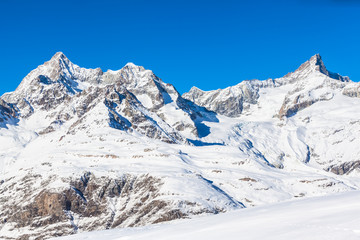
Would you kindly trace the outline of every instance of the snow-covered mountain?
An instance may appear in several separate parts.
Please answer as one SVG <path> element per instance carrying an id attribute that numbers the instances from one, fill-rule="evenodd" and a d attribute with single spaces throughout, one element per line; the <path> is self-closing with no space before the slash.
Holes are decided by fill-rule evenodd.
<path id="1" fill-rule="evenodd" d="M 325 195 L 331 193 L 360 189 L 360 151 L 357 147 L 360 143 L 360 113 L 359 84 L 327 70 L 319 55 L 315 55 L 294 72 L 278 79 L 244 81 L 235 86 L 220 90 L 206 92 L 194 87 L 182 97 L 171 84 L 165 83 L 151 71 L 130 63 L 117 71 L 82 68 L 74 64 L 62 53 L 56 53 L 50 60 L 28 74 L 14 92 L 4 94 L 0 100 L 0 239 L 39 239 L 93 230 L 146 225 L 175 219 L 223 212 L 303 197 Z"/>
<path id="2" fill-rule="evenodd" d="M 189 92 L 184 94 L 183 97 L 190 100 L 199 105 L 223 115 L 230 117 L 239 117 L 242 113 L 250 108 L 251 104 L 257 104 L 260 97 L 259 93 L 261 89 L 275 88 L 279 88 L 285 85 L 294 85 L 284 98 L 284 103 L 279 113 L 280 117 L 286 116 L 288 117 L 293 114 L 298 110 L 306 107 L 317 101 L 326 100 L 326 96 L 311 96 L 307 99 L 305 99 L 307 95 L 312 94 L 316 89 L 328 86 L 334 88 L 344 88 L 345 84 L 340 84 L 344 82 L 350 82 L 349 78 L 328 71 L 325 66 L 319 54 L 313 56 L 310 60 L 301 65 L 296 71 L 278 79 L 270 79 L 263 81 L 256 80 L 244 81 L 234 86 L 229 87 L 225 89 L 220 89 L 206 92 L 194 87 Z M 320 89 L 315 93 L 320 92 Z"/>

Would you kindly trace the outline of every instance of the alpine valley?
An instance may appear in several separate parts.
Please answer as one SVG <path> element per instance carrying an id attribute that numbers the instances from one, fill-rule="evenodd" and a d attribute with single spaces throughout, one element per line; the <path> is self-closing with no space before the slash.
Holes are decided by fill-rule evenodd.
<path id="1" fill-rule="evenodd" d="M 232 87 L 211 91 L 203 91 L 195 87 L 181 96 L 171 84 L 165 83 L 151 71 L 129 63 L 120 70 L 103 72 L 100 68 L 86 69 L 73 64 L 63 53 L 58 52 L 50 60 L 29 73 L 15 91 L 3 95 L 0 100 L 0 239 L 44 239 L 96 230 L 142 226 L 183 218 L 191 218 L 198 215 L 209 215 L 301 198 L 320 196 L 360 189 L 360 84 L 338 74 L 328 71 L 319 55 L 313 56 L 295 71 L 277 79 L 243 81 Z"/>

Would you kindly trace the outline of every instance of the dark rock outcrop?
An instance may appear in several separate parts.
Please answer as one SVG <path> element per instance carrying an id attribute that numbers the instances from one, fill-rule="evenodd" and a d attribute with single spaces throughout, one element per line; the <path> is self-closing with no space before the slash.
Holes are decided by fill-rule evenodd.
<path id="1" fill-rule="evenodd" d="M 327 169 L 326 170 L 334 173 L 338 175 L 341 175 L 348 174 L 356 170 L 360 170 L 360 159 L 359 161 L 347 162 L 339 165 L 331 166 Z"/>
<path id="2" fill-rule="evenodd" d="M 27 239 L 34 236 L 38 239 L 45 239 L 52 236 L 59 236 L 73 234 L 79 230 L 86 231 L 123 227 L 139 226 L 186 217 L 186 214 L 177 209 L 172 203 L 157 199 L 162 184 L 161 180 L 148 175 L 135 176 L 131 175 L 125 175 L 121 178 L 115 179 L 104 177 L 96 177 L 88 171 L 79 179 L 68 179 L 69 188 L 65 189 L 50 189 L 46 185 L 39 189 L 31 189 L 34 183 L 42 178 L 38 175 L 27 175 L 21 183 L 5 186 L 1 185 L 0 193 L 4 196 L 0 197 L 0 210 L 2 214 L 0 218 L 0 230 L 7 225 L 17 229 L 32 229 L 32 234 L 21 234 L 12 238 L 0 235 L 1 239 Z M 23 199 L 19 201 L 5 197 L 4 195 L 9 194 L 14 191 L 22 191 L 23 188 Z M 48 183 L 54 180 L 54 178 L 48 179 Z"/>

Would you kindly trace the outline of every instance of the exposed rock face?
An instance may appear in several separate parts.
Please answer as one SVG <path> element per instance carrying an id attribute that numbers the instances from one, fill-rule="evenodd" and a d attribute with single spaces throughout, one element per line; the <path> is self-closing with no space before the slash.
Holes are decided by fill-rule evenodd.
<path id="1" fill-rule="evenodd" d="M 182 97 L 171 84 L 166 84 L 151 71 L 130 63 L 118 71 L 103 72 L 99 69 L 84 69 L 72 63 L 61 53 L 57 53 L 53 58 L 27 75 L 16 91 L 3 95 L 0 101 L 0 239 L 42 239 L 85 231 L 123 227 L 139 226 L 202 214 L 212 214 L 305 196 L 314 196 L 360 188 L 360 184 L 341 178 L 345 174 L 350 176 L 358 174 L 360 150 L 356 148 L 360 143 L 357 137 L 360 133 L 360 108 L 357 99 L 348 97 L 359 97 L 358 84 L 327 70 L 317 54 L 294 72 L 278 79 L 244 81 L 235 86 L 220 90 L 206 92 L 194 87 Z"/>
<path id="2" fill-rule="evenodd" d="M 183 99 L 172 85 L 164 83 L 151 71 L 130 63 L 118 71 L 109 71 L 105 73 L 99 69 L 84 69 L 70 62 L 63 53 L 56 53 L 51 60 L 40 66 L 27 75 L 19 86 L 14 92 L 5 94 L 2 98 L 18 108 L 21 118 L 28 118 L 36 112 L 43 111 L 49 112 L 46 118 L 52 120 L 51 124 L 38 133 L 43 135 L 54 131 L 58 125 L 75 118 L 79 118 L 75 124 L 77 125 L 84 120 L 84 115 L 96 106 L 104 105 L 108 112 L 107 120 L 110 127 L 121 130 L 135 131 L 148 137 L 161 140 L 170 143 L 187 142 L 186 137 L 198 136 L 198 125 L 205 119 L 216 119 L 210 113 L 200 114 L 199 107 Z M 176 111 L 183 116 L 179 119 L 174 119 L 170 111 Z M 71 110 L 70 105 L 74 106 Z"/>
<path id="3" fill-rule="evenodd" d="M 6 181 L 0 188 L 1 198 L 0 196 L 1 207 L 0 228 L 15 229 L 29 229 L 30 233 L 11 237 L 0 235 L 1 239 L 29 239 L 34 236 L 38 239 L 43 239 L 53 236 L 60 236 L 73 234 L 79 231 L 87 231 L 105 229 L 117 227 L 129 227 L 140 226 L 187 217 L 189 215 L 222 211 L 221 207 L 212 210 L 203 205 L 195 212 L 183 212 L 186 205 L 193 206 L 199 204 L 185 201 L 178 202 L 174 201 L 162 200 L 160 190 L 163 184 L 162 180 L 148 175 L 141 175 L 137 176 L 126 174 L 120 178 L 98 177 L 88 171 L 78 179 L 62 179 L 69 186 L 56 189 L 50 188 L 48 184 L 57 179 L 56 174 L 45 180 L 39 175 L 26 175 L 20 183 L 9 185 Z M 7 199 L 4 195 L 12 194 L 21 190 L 23 194 L 22 199 Z M 33 186 L 38 180 L 42 180 L 42 185 L 39 189 Z"/>
<path id="4" fill-rule="evenodd" d="M 294 84 L 295 86 L 285 97 L 283 105 L 279 111 L 278 115 L 280 118 L 289 117 L 301 110 L 310 106 L 316 102 L 329 100 L 329 93 L 325 93 L 321 96 L 316 98 L 310 98 L 314 91 L 320 92 L 319 89 L 327 86 L 340 89 L 345 87 L 345 83 L 350 81 L 348 77 L 344 77 L 340 75 L 327 70 L 320 56 L 316 54 L 309 60 L 302 64 L 295 72 L 287 74 L 283 78 L 271 79 L 264 81 L 253 80 L 242 82 L 235 86 L 212 91 L 202 91 L 194 86 L 188 93 L 184 93 L 183 97 L 197 104 L 217 113 L 230 117 L 240 117 L 244 110 L 250 106 L 258 103 L 259 93 L 260 89 L 274 88 L 286 85 Z"/>
<path id="5" fill-rule="evenodd" d="M 351 84 L 350 84 L 344 88 L 342 93 L 343 95 L 351 97 L 355 97 L 359 98 L 360 96 L 360 85 L 357 83 L 353 83 Z"/>
<path id="6" fill-rule="evenodd" d="M 22 117 L 28 117 L 33 113 L 35 109 L 48 110 L 55 108 L 62 103 L 70 99 L 70 97 L 83 89 L 82 82 L 97 82 L 102 72 L 100 69 L 83 69 L 71 63 L 65 56 L 65 55 L 59 52 L 53 56 L 51 60 L 40 66 L 27 75 L 17 89 L 12 93 L 7 94 L 1 97 L 4 100 L 17 105 L 20 111 Z"/>
<path id="7" fill-rule="evenodd" d="M 313 94 L 318 89 L 311 89 L 311 90 L 307 92 L 303 92 L 301 91 L 305 89 L 298 90 L 301 90 L 290 95 L 286 96 L 282 106 L 279 112 L 279 118 L 287 117 L 287 118 L 292 116 L 296 114 L 297 112 L 302 110 L 308 107 L 317 102 L 322 101 L 328 101 L 332 99 L 333 95 L 332 93 L 325 93 L 319 96 L 314 98 Z"/>
<path id="8" fill-rule="evenodd" d="M 14 106 L 8 103 L 1 99 L 0 100 L 0 123 L 2 122 L 6 122 L 13 118 L 16 118 L 17 116 L 17 112 Z"/>
<path id="9" fill-rule="evenodd" d="M 320 72 L 333 79 L 338 80 L 342 82 L 348 82 L 350 81 L 349 77 L 345 76 L 341 76 L 340 74 L 331 72 L 327 70 L 321 57 L 319 54 L 317 54 L 310 59 L 310 64 L 314 64 L 311 62 L 315 62 L 315 63 L 316 68 L 314 69 Z"/>
<path id="10" fill-rule="evenodd" d="M 330 166 L 327 170 L 336 174 L 340 175 L 349 174 L 355 170 L 360 171 L 360 160 L 358 161 L 348 162 L 335 166 Z"/>
<path id="11" fill-rule="evenodd" d="M 279 118 L 289 117 L 319 101 L 328 101 L 332 99 L 334 95 L 334 91 L 341 91 L 346 85 L 346 83 L 350 81 L 348 77 L 343 77 L 338 74 L 332 73 L 327 70 L 319 54 L 317 54 L 308 61 L 303 64 L 293 73 L 286 75 L 291 78 L 297 79 L 294 83 L 295 87 L 286 95 L 282 106 L 278 114 Z"/>
<path id="12" fill-rule="evenodd" d="M 194 87 L 189 92 L 184 94 L 183 97 L 195 103 L 200 106 L 204 107 L 211 111 L 230 117 L 237 117 L 241 114 L 248 104 L 254 104 L 257 102 L 259 87 L 260 86 L 256 85 L 252 86 L 252 82 L 246 81 L 235 86 L 231 87 L 221 90 L 217 90 L 206 92 Z"/>

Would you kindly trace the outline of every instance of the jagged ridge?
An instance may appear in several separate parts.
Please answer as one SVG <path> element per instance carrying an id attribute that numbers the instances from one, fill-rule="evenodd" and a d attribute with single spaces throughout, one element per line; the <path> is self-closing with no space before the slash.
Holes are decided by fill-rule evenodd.
<path id="1" fill-rule="evenodd" d="M 234 86 L 223 89 L 215 90 L 206 92 L 194 87 L 187 93 L 183 93 L 183 97 L 194 102 L 199 105 L 223 115 L 230 117 L 239 117 L 243 112 L 250 108 L 250 104 L 257 104 L 259 96 L 259 90 L 263 88 L 274 88 L 290 84 L 294 84 L 298 85 L 297 89 L 303 89 L 306 87 L 311 87 L 316 88 L 324 84 L 324 81 L 331 82 L 330 84 L 337 84 L 329 79 L 339 80 L 341 82 L 350 82 L 350 79 L 335 73 L 329 72 L 326 68 L 319 54 L 316 54 L 303 64 L 295 71 L 284 76 L 285 77 L 274 79 L 270 79 L 263 81 L 256 80 L 244 81 Z M 279 109 L 279 117 L 290 116 L 295 112 L 319 100 L 315 100 L 297 106 L 290 110 L 285 106 Z M 308 82 L 308 80 L 318 76 L 322 76 L 322 82 Z M 284 101 L 284 105 L 292 100 L 285 98 Z M 289 92 L 289 95 L 295 93 Z"/>
<path id="2" fill-rule="evenodd" d="M 31 72 L 14 92 L 4 95 L 0 103 L 0 154 L 3 158 L 0 162 L 0 238 L 11 239 L 44 238 L 90 230 L 143 225 L 201 214 L 211 214 L 306 196 L 314 196 L 355 189 L 359 189 L 358 136 L 360 132 L 358 101 L 358 93 L 359 86 L 345 78 L 337 76 L 327 71 L 319 55 L 314 56 L 296 71 L 278 79 L 244 81 L 235 86 L 222 90 L 207 92 L 194 88 L 182 98 L 172 85 L 165 83 L 151 71 L 130 63 L 118 71 L 104 72 L 100 69 L 84 69 L 72 63 L 61 53 L 57 53 L 52 59 Z"/>

